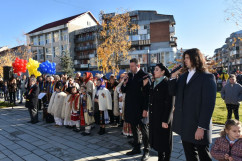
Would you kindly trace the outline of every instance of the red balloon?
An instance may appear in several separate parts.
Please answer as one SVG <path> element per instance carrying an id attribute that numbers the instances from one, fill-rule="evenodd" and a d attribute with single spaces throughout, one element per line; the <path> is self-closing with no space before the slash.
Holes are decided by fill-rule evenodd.
<path id="1" fill-rule="evenodd" d="M 21 73 L 18 72 L 17 75 L 20 76 L 21 76 Z"/>

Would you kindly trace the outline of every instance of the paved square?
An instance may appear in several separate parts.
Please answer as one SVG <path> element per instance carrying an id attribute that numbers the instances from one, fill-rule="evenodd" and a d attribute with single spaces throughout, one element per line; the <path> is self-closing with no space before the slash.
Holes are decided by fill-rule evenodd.
<path id="1" fill-rule="evenodd" d="M 101 136 L 97 135 L 98 127 L 94 128 L 91 136 L 82 136 L 82 135 L 64 127 L 55 127 L 54 124 L 47 124 L 42 121 L 40 112 L 40 122 L 34 125 L 26 122 L 29 121 L 29 115 L 27 109 L 22 106 L 16 106 L 18 107 L 0 109 L 0 160 L 6 161 L 10 160 L 19 161 L 25 160 L 30 161 L 41 161 L 45 160 L 58 161 L 64 160 L 67 161 L 77 160 L 84 161 L 88 160 L 91 161 L 115 161 L 124 160 L 131 161 L 140 160 L 142 154 L 130 157 L 124 154 L 132 148 L 127 142 L 130 140 L 126 137 L 121 135 L 121 128 L 115 127 L 107 127 L 107 134 Z M 184 154 L 180 138 L 178 135 L 174 134 L 174 144 L 171 161 L 185 160 Z M 213 125 L 213 140 L 218 137 L 220 131 L 223 126 L 219 125 Z M 152 157 L 148 161 L 157 161 L 156 152 L 152 150 L 151 153 Z"/>

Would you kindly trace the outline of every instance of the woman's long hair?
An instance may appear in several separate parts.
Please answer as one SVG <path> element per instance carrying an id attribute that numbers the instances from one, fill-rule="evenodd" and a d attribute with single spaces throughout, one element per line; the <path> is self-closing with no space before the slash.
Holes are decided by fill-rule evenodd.
<path id="1" fill-rule="evenodd" d="M 184 59 L 185 61 L 185 55 L 189 55 L 192 67 L 197 69 L 196 70 L 196 71 L 201 72 L 206 72 L 207 70 L 206 66 L 206 62 L 205 58 L 199 49 L 195 48 L 187 50 L 183 53 L 183 62 L 184 70 L 182 71 L 187 72 L 188 70 L 188 69 L 185 64 Z"/>

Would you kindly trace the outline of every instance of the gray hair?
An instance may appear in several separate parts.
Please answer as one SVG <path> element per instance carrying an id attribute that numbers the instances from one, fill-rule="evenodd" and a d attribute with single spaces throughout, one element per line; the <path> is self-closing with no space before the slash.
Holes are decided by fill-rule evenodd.
<path id="1" fill-rule="evenodd" d="M 38 80 L 35 78 L 30 78 L 30 81 L 36 82 Z"/>

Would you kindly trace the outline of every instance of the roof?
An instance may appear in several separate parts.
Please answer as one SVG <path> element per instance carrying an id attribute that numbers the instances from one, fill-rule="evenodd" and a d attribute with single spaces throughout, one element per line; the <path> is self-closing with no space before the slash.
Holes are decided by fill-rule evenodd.
<path id="1" fill-rule="evenodd" d="M 37 32 L 51 28 L 62 25 L 66 24 L 70 21 L 81 15 L 86 14 L 84 13 L 89 13 L 92 18 L 98 23 L 98 22 L 95 18 L 91 13 L 92 12 L 87 11 L 89 12 L 84 12 L 80 14 L 69 17 L 56 21 L 46 24 L 27 33 L 28 34 L 34 33 Z"/>

